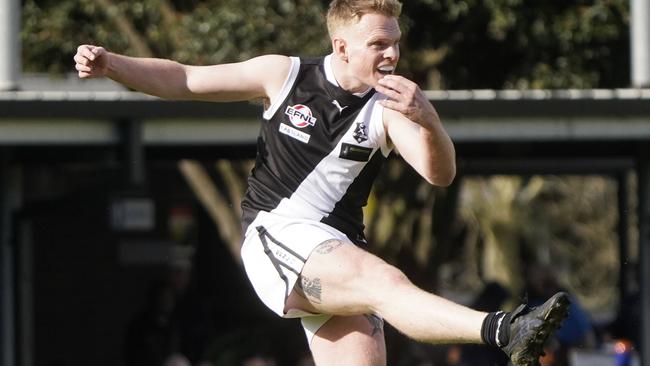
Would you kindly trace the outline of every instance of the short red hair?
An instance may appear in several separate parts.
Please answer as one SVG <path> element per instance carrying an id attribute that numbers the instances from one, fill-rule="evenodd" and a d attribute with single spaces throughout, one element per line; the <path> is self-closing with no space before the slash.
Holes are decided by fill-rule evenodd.
<path id="1" fill-rule="evenodd" d="M 397 18 L 401 13 L 402 3 L 397 0 L 333 0 L 330 4 L 327 14 L 327 25 L 330 36 L 333 36 L 336 31 L 340 26 L 349 24 L 360 19 L 364 15 L 370 13 L 376 13 Z"/>

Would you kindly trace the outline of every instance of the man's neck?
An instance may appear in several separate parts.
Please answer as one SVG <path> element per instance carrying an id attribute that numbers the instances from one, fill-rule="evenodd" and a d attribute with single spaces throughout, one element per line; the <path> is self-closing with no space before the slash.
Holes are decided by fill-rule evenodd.
<path id="1" fill-rule="evenodd" d="M 356 95 L 362 96 L 366 94 L 371 88 L 368 86 L 359 82 L 356 78 L 348 76 L 348 64 L 337 57 L 335 54 L 330 55 L 331 59 L 331 70 L 333 74 L 334 80 L 336 85 L 347 91 Z"/>

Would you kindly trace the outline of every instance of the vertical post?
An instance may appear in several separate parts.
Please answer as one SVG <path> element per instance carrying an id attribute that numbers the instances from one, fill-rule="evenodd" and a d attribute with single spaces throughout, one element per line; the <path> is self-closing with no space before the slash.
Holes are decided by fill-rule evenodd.
<path id="1" fill-rule="evenodd" d="M 33 229 L 30 222 L 22 219 L 19 225 L 14 225 L 20 238 L 18 242 L 17 255 L 18 268 L 17 275 L 18 321 L 17 328 L 18 332 L 17 350 L 18 354 L 17 361 L 20 366 L 34 366 L 35 347 L 34 334 L 34 299 L 33 295 L 34 287 L 33 278 L 34 274 L 33 259 L 34 258 L 32 233 Z"/>
<path id="2" fill-rule="evenodd" d="M 138 121 L 126 119 L 121 121 L 121 123 L 123 134 L 123 140 L 125 152 L 124 160 L 126 165 L 125 167 L 127 174 L 128 183 L 130 187 L 142 188 L 145 182 L 146 177 L 145 170 L 144 152 L 142 130 L 142 123 Z"/>
<path id="3" fill-rule="evenodd" d="M 630 293 L 629 283 L 630 277 L 629 264 L 629 219 L 628 215 L 629 207 L 629 180 L 627 171 L 621 171 L 616 175 L 618 187 L 617 193 L 618 199 L 618 213 L 619 219 L 618 226 L 619 248 L 619 298 L 622 302 L 629 297 Z"/>
<path id="4" fill-rule="evenodd" d="M 10 174 L 7 153 L 6 149 L 0 149 L 0 364 L 8 366 L 15 366 L 15 354 L 14 289 L 14 265 L 13 260 L 14 256 L 11 244 L 10 227 L 10 217 L 11 211 L 9 187 Z"/>
<path id="5" fill-rule="evenodd" d="M 639 261 L 640 293 L 641 297 L 640 306 L 641 313 L 640 336 L 640 343 L 639 348 L 641 352 L 642 359 L 641 366 L 650 366 L 650 155 L 647 147 L 640 154 L 638 163 L 639 217 Z"/>
<path id="6" fill-rule="evenodd" d="M 13 90 L 17 89 L 21 70 L 20 22 L 21 16 L 19 0 L 0 0 L 0 90 Z"/>
<path id="7" fill-rule="evenodd" d="M 650 86 L 650 3 L 646 0 L 631 0 L 630 8 L 631 24 L 630 34 L 631 58 L 631 82 L 632 86 L 641 88 Z"/>

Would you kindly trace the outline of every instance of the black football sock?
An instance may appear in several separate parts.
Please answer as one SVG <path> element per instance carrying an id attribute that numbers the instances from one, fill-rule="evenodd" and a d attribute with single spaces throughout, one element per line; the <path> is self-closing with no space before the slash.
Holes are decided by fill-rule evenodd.
<path id="1" fill-rule="evenodd" d="M 492 346 L 503 347 L 508 344 L 510 335 L 510 329 L 509 325 L 511 316 L 511 313 L 507 313 L 502 311 L 489 313 L 482 323 L 481 332 L 481 337 L 484 343 Z"/>

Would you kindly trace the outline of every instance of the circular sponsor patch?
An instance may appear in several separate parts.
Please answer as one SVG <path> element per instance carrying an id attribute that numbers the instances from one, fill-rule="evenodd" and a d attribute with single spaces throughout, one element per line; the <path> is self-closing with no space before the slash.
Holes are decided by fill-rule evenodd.
<path id="1" fill-rule="evenodd" d="M 310 108 L 301 104 L 299 104 L 291 107 L 288 107 L 286 113 L 289 117 L 290 122 L 297 128 L 303 128 L 309 125 L 314 125 L 316 119 L 312 115 Z"/>

